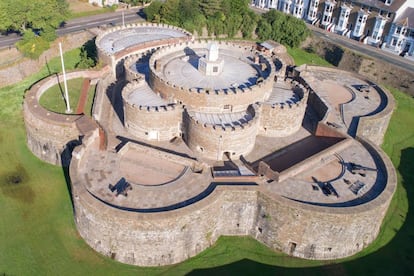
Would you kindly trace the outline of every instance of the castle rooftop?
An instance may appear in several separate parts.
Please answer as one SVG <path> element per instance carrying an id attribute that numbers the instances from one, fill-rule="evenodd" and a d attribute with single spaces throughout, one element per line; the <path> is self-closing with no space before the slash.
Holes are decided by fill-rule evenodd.
<path id="1" fill-rule="evenodd" d="M 248 122 L 254 118 L 248 111 L 241 111 L 243 112 L 221 113 L 209 113 L 191 112 L 190 114 L 194 119 L 203 124 L 219 126 L 231 126 L 242 125 Z"/>
<path id="2" fill-rule="evenodd" d="M 147 83 L 143 82 L 142 85 L 136 86 L 129 94 L 126 99 L 127 99 L 130 104 L 135 104 L 133 105 L 152 107 L 163 106 L 168 105 L 168 102 L 153 92 L 151 88 L 149 87 Z"/>
<path id="3" fill-rule="evenodd" d="M 125 28 L 110 32 L 97 39 L 98 46 L 105 50 L 108 54 L 113 54 L 135 45 L 153 41 L 164 40 L 164 39 L 186 37 L 187 35 L 185 32 L 177 28 L 163 28 L 159 26 L 139 25 L 133 27 Z"/>
<path id="4" fill-rule="evenodd" d="M 207 54 L 207 49 L 192 49 L 194 53 L 183 57 L 179 51 L 174 55 L 164 56 L 168 61 L 163 71 L 164 78 L 168 81 L 178 86 L 190 88 L 210 88 L 216 90 L 221 89 L 241 87 L 249 87 L 256 84 L 259 75 L 252 62 L 247 56 L 243 58 L 238 56 L 232 55 L 228 52 L 220 51 L 219 57 L 224 60 L 224 64 L 222 73 L 216 76 L 206 75 L 200 72 L 197 67 L 199 59 Z"/>
<path id="5" fill-rule="evenodd" d="M 273 84 L 273 89 L 271 93 L 269 98 L 267 99 L 265 103 L 268 104 L 295 104 L 301 100 L 301 98 L 298 93 L 304 88 L 298 87 L 292 88 L 291 84 L 286 82 L 275 82 L 274 86 Z"/>

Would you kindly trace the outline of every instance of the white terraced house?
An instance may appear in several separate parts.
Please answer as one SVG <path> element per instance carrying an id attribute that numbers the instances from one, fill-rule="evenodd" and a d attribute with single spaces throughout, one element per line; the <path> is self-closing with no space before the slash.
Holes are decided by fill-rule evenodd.
<path id="1" fill-rule="evenodd" d="M 392 25 L 385 44 L 384 48 L 390 50 L 403 56 L 407 56 L 412 57 L 414 54 L 414 8 L 407 8 L 404 13 L 399 16 Z"/>
<path id="2" fill-rule="evenodd" d="M 280 11 L 302 19 L 309 23 L 339 34 L 362 42 L 377 47 L 381 46 L 385 49 L 397 54 L 406 53 L 410 56 L 413 54 L 413 36 L 412 27 L 414 19 L 413 19 L 414 0 L 344 0 L 346 1 L 334 0 L 252 0 L 251 5 L 258 8 L 267 10 L 272 9 L 276 9 Z"/>

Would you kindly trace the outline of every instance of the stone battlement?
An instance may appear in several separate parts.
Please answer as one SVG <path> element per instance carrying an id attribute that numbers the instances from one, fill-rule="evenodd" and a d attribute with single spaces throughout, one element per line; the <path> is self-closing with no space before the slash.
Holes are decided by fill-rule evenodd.
<path id="1" fill-rule="evenodd" d="M 135 81 L 140 81 L 145 80 L 145 75 L 138 72 L 130 68 L 134 65 L 141 59 L 145 56 L 145 53 L 135 53 L 131 55 L 126 57 L 124 61 L 124 65 L 125 75 L 126 80 L 130 82 Z"/>
<path id="2" fill-rule="evenodd" d="M 147 85 L 146 84 L 145 82 L 138 81 L 134 81 L 129 83 L 123 88 L 122 93 L 124 99 L 124 103 L 129 105 L 133 108 L 137 109 L 141 111 L 152 112 L 164 112 L 173 111 L 177 109 L 181 111 L 183 110 L 183 106 L 172 103 L 170 104 L 163 104 L 155 106 L 151 105 L 148 105 L 144 103 L 140 104 L 131 103 L 127 98 L 138 89 L 143 87 Z M 158 96 L 154 94 L 154 97 L 158 97 Z"/>
<path id="3" fill-rule="evenodd" d="M 235 122 L 227 122 L 223 121 L 221 125 L 213 122 L 204 122 L 196 119 L 194 112 L 189 112 L 188 116 L 189 124 L 194 124 L 202 127 L 211 129 L 213 131 L 222 132 L 220 131 L 229 132 L 227 131 L 236 132 L 251 127 L 255 127 L 257 124 L 259 119 L 258 115 L 259 109 L 259 104 L 254 104 L 248 108 L 247 114 L 253 116 L 249 119 L 246 119 L 246 116 L 241 117 L 240 119 Z"/>
<path id="4" fill-rule="evenodd" d="M 181 28 L 175 26 L 164 24 L 151 23 L 147 22 L 142 22 L 144 23 L 127 24 L 129 25 L 121 26 L 116 26 L 106 30 L 97 36 L 96 41 L 97 48 L 98 48 L 100 52 L 104 53 L 109 56 L 114 54 L 104 49 L 100 46 L 102 39 L 106 36 L 117 31 L 131 29 L 139 28 L 152 27 L 160 29 L 166 29 L 173 30 L 181 32 L 187 36 L 188 37 L 192 37 L 191 33 Z"/>
<path id="5" fill-rule="evenodd" d="M 150 70 L 149 84 L 154 91 L 161 94 L 163 98 L 171 98 L 180 103 L 182 103 L 194 110 L 222 113 L 226 106 L 230 106 L 233 112 L 245 110 L 251 103 L 263 101 L 267 98 L 272 89 L 275 68 L 273 63 L 269 58 L 262 56 L 250 47 L 238 45 L 232 42 L 218 42 L 219 50 L 240 59 L 245 59 L 244 64 L 248 64 L 256 73 L 257 83 L 245 83 L 230 85 L 224 88 L 192 87 L 185 87 L 177 84 L 166 77 L 164 70 L 164 66 L 171 60 L 182 56 L 187 56 L 188 51 L 206 49 L 211 41 L 194 41 L 192 42 L 185 42 L 173 45 L 166 46 L 155 52 L 151 57 L 149 62 Z M 255 54 L 261 63 L 255 64 L 253 61 Z M 252 60 L 246 59 L 246 55 L 251 57 Z"/>

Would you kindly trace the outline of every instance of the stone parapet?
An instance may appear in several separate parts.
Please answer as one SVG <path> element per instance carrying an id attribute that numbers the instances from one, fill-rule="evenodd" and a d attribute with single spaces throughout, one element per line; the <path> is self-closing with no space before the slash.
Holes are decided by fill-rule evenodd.
<path id="1" fill-rule="evenodd" d="M 44 79 L 32 86 L 30 90 L 26 92 L 23 104 L 23 112 L 27 136 L 27 143 L 30 150 L 39 158 L 46 162 L 56 165 L 66 164 L 70 158 L 70 148 L 78 143 L 79 136 L 83 134 L 79 129 L 76 122 L 84 115 L 59 114 L 48 110 L 44 108 L 39 104 L 39 100 L 43 93 L 50 88 L 63 80 L 62 75 L 53 75 Z M 67 73 L 67 79 L 79 78 L 83 78 L 87 77 L 92 79 L 96 79 L 100 77 L 102 73 L 101 71 L 78 71 Z"/>
<path id="2" fill-rule="evenodd" d="M 206 158 L 214 160 L 222 160 L 225 153 L 229 154 L 233 158 L 237 158 L 241 155 L 246 155 L 253 149 L 258 131 L 260 122 L 258 106 L 251 106 L 248 110 L 252 117 L 252 119 L 246 122 L 235 125 L 218 125 L 200 122 L 190 115 L 184 116 L 186 123 L 186 134 L 185 136 L 187 144 L 193 151 L 201 153 Z"/>
<path id="3" fill-rule="evenodd" d="M 314 205 L 292 200 L 270 192 L 265 186 L 273 184 L 245 185 L 217 185 L 209 195 L 201 200 L 178 209 L 162 212 L 140 212 L 124 210 L 111 206 L 97 199 L 85 189 L 84 179 L 76 173 L 82 157 L 74 158 L 71 167 L 72 192 L 75 211 L 75 221 L 80 234 L 92 248 L 109 257 L 125 263 L 144 266 L 155 266 L 168 265 L 181 262 L 199 253 L 214 243 L 222 235 L 249 235 L 275 250 L 279 250 L 290 255 L 310 259 L 331 259 L 347 257 L 363 249 L 375 239 L 396 187 L 396 174 L 388 157 L 376 146 L 369 141 L 360 141 L 381 160 L 384 171 L 389 180 L 386 186 L 380 191 L 378 196 L 365 203 L 349 207 L 334 207 Z M 77 151 L 82 156 L 82 150 Z"/>
<path id="4" fill-rule="evenodd" d="M 296 95 L 300 99 L 294 103 L 261 104 L 261 118 L 259 134 L 270 137 L 283 137 L 291 135 L 298 131 L 301 128 L 307 105 L 309 92 L 304 87 L 294 86 L 293 89 Z"/>
<path id="5" fill-rule="evenodd" d="M 130 68 L 137 63 L 137 61 L 141 59 L 144 55 L 144 53 L 137 53 L 127 57 L 124 62 L 125 78 L 126 80 L 130 82 L 134 81 L 145 80 L 145 75 L 138 72 Z"/>
<path id="6" fill-rule="evenodd" d="M 264 56 L 260 56 L 263 66 L 269 70 L 269 74 L 261 78 L 256 84 L 246 87 L 231 87 L 220 89 L 182 87 L 168 81 L 163 75 L 162 68 L 172 54 L 177 55 L 181 54 L 186 56 L 185 49 L 189 47 L 195 49 L 208 49 L 209 41 L 200 42 L 196 40 L 191 42 L 181 43 L 167 46 L 162 48 L 154 53 L 151 57 L 149 62 L 150 68 L 150 85 L 155 92 L 161 94 L 163 98 L 170 99 L 183 104 L 194 110 L 205 112 L 222 112 L 227 106 L 231 106 L 231 110 L 235 112 L 245 110 L 250 104 L 266 100 L 269 96 L 273 85 L 273 78 L 275 70 L 273 62 L 268 58 Z M 246 58 L 246 55 L 256 54 L 252 47 L 240 45 L 230 42 L 222 42 L 218 42 L 219 50 L 225 50 L 232 51 L 236 55 L 235 49 L 239 51 L 240 58 Z"/>
<path id="7" fill-rule="evenodd" d="M 356 133 L 357 136 L 363 136 L 368 139 L 379 145 L 382 143 L 386 131 L 395 106 L 395 102 L 391 93 L 369 79 L 351 72 L 345 72 L 364 81 L 370 85 L 371 89 L 375 89 L 380 96 L 381 100 L 381 104 L 375 112 L 359 118 Z M 311 91 L 309 97 L 309 105 L 313 106 L 317 112 L 321 120 L 325 120 L 326 116 L 329 111 L 329 108 L 322 98 L 319 97 L 315 92 Z M 326 67 L 304 65 L 295 69 L 300 74 L 300 78 L 305 79 L 310 72 L 315 70 L 320 71 L 332 72 L 339 74 L 344 71 L 338 69 Z"/>
<path id="8" fill-rule="evenodd" d="M 127 100 L 130 94 L 140 87 L 147 84 L 143 82 L 131 82 L 125 87 L 122 92 L 125 120 L 125 126 L 129 132 L 136 137 L 147 140 L 168 141 L 175 137 L 181 137 L 181 131 L 183 108 L 181 105 L 173 104 L 168 104 L 157 106 L 148 106 L 144 103 L 140 104 L 134 104 Z"/>
<path id="9" fill-rule="evenodd" d="M 129 24 L 125 26 L 117 26 L 106 30 L 96 37 L 96 44 L 99 58 L 103 63 L 111 65 L 114 68 L 120 59 L 132 53 L 139 52 L 143 52 L 155 48 L 159 47 L 162 45 L 172 43 L 177 43 L 181 41 L 186 41 L 192 39 L 192 34 L 185 30 L 178 27 L 173 26 L 165 24 L 160 24 L 144 22 L 145 23 L 141 23 Z M 151 41 L 143 42 L 132 46 L 115 53 L 109 52 L 102 47 L 101 46 L 101 42 L 104 37 L 114 32 L 127 29 L 143 28 L 146 27 L 154 27 L 162 29 L 167 29 L 176 30 L 182 32 L 185 37 L 178 38 L 162 39 Z"/>
<path id="10" fill-rule="evenodd" d="M 380 95 L 385 103 L 385 107 L 379 112 L 369 116 L 365 116 L 360 118 L 358 124 L 356 135 L 365 137 L 369 139 L 375 143 L 375 144 L 380 145 L 383 143 L 384 136 L 386 131 L 394 109 L 395 107 L 395 102 L 393 97 L 389 91 L 377 85 L 374 86 L 374 87 Z"/>

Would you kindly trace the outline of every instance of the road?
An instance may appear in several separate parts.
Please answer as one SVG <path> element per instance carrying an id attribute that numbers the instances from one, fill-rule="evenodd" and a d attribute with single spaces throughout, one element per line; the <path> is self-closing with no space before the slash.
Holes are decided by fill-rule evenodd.
<path id="1" fill-rule="evenodd" d="M 316 37 L 319 37 L 327 41 L 331 42 L 360 53 L 366 56 L 374 58 L 402 68 L 410 72 L 414 73 L 414 63 L 413 61 L 385 51 L 368 45 L 363 44 L 359 42 L 321 29 L 314 26 L 308 25 L 308 26 L 313 32 Z"/>
<path id="2" fill-rule="evenodd" d="M 339 35 L 334 33 L 328 32 L 322 29 L 312 25 L 307 24 L 308 28 L 311 29 L 314 35 L 328 41 L 360 53 L 366 56 L 384 61 L 404 69 L 410 72 L 414 73 L 414 61 L 410 60 L 404 58 L 399 56 L 371 46 L 370 45 L 362 44 L 359 42 Z M 268 12 L 265 10 L 250 6 L 251 9 L 257 14 L 262 14 Z"/>
<path id="3" fill-rule="evenodd" d="M 362 44 L 356 41 L 324 30 L 311 25 L 307 26 L 313 31 L 314 35 L 323 39 L 363 54 L 370 57 L 384 61 L 414 73 L 414 62 L 401 57 L 370 46 Z M 56 31 L 59 36 L 104 25 L 118 25 L 122 24 L 122 11 L 111 13 L 107 13 L 70 20 L 61 28 Z M 124 10 L 124 17 L 125 23 L 129 23 L 142 20 L 142 9 L 135 8 L 137 9 Z M 21 37 L 15 34 L 5 36 L 0 36 L 0 49 L 14 45 Z M 253 10 L 258 13 L 262 13 L 264 10 L 254 9 Z"/>
<path id="4" fill-rule="evenodd" d="M 121 25 L 123 20 L 122 17 L 122 11 L 117 11 L 119 12 L 107 13 L 92 16 L 79 18 L 68 21 L 63 27 L 59 28 L 56 32 L 59 37 L 66 34 L 71 33 L 104 25 Z M 124 11 L 124 17 L 125 23 L 129 23 L 144 20 L 141 15 L 141 9 L 131 9 Z M 16 34 L 12 34 L 7 36 L 0 36 L 0 49 L 12 46 L 22 38 Z"/>

